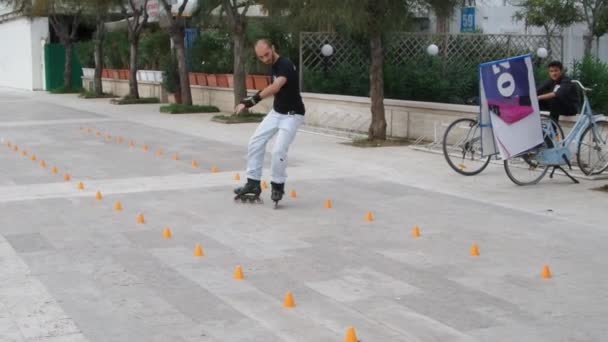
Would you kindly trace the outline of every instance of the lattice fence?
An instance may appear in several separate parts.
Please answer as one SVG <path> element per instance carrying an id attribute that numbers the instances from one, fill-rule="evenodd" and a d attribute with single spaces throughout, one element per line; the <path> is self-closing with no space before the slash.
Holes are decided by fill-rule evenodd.
<path id="1" fill-rule="evenodd" d="M 446 65 L 466 67 L 474 66 L 484 62 L 534 52 L 540 47 L 545 47 L 549 52 L 549 59 L 563 59 L 563 40 L 561 36 L 550 37 L 550 44 L 547 44 L 547 37 L 535 35 L 495 35 L 473 34 L 436 34 L 396 33 L 389 36 L 386 45 L 386 63 L 392 65 L 399 65 L 427 58 L 426 49 L 431 43 L 439 46 L 439 54 L 436 58 Z M 346 67 L 356 70 L 368 70 L 369 62 L 369 44 L 365 41 L 356 41 L 351 38 L 331 33 L 313 32 L 305 32 L 300 35 L 300 69 L 305 78 L 308 71 L 321 71 L 338 66 Z M 334 54 L 330 57 L 324 57 L 321 53 L 321 47 L 325 44 L 330 44 L 334 49 Z"/>

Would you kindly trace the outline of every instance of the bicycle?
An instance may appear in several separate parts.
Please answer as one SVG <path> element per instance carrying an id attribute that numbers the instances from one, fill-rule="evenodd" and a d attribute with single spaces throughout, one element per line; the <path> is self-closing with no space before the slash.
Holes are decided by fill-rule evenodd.
<path id="1" fill-rule="evenodd" d="M 478 121 L 470 118 L 462 118 L 456 120 L 449 125 L 444 134 L 442 143 L 444 157 L 451 168 L 458 173 L 467 176 L 471 176 L 479 174 L 488 166 L 492 156 L 482 157 L 481 132 L 479 128 Z M 541 115 L 543 122 L 551 122 L 554 130 L 559 131 L 560 137 L 564 136 L 563 130 L 559 124 L 546 115 Z"/>
<path id="2" fill-rule="evenodd" d="M 543 137 L 544 143 L 530 150 L 512 158 L 504 160 L 504 167 L 509 179 L 518 185 L 530 185 L 538 183 L 547 173 L 549 168 L 553 167 L 550 178 L 554 175 L 555 171 L 559 169 L 575 183 L 580 183 L 561 166 L 566 165 L 572 170 L 570 159 L 572 154 L 570 148 L 572 144 L 576 144 L 576 152 L 577 163 L 582 172 L 588 175 L 597 175 L 608 169 L 608 120 L 593 114 L 587 94 L 591 89 L 584 87 L 579 81 L 573 80 L 576 85 L 581 88 L 584 100 L 581 112 L 569 134 L 564 139 L 557 139 L 557 134 L 552 125 L 543 125 Z"/>

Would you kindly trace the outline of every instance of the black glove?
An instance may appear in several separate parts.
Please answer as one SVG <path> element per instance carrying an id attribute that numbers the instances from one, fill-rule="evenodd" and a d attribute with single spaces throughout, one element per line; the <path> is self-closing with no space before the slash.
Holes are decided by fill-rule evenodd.
<path id="1" fill-rule="evenodd" d="M 250 108 L 254 106 L 262 100 L 261 96 L 260 95 L 261 92 L 259 92 L 254 95 L 249 97 L 244 98 L 241 102 L 241 104 L 244 104 L 246 108 Z"/>

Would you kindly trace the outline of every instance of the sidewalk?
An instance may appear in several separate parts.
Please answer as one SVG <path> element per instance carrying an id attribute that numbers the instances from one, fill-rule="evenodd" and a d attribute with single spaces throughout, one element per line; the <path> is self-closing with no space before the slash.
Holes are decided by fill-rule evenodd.
<path id="1" fill-rule="evenodd" d="M 343 341 L 346 328 L 353 325 L 361 341 L 601 341 L 608 333 L 604 318 L 608 316 L 607 279 L 601 271 L 606 267 L 608 236 L 607 194 L 590 190 L 608 182 L 582 180 L 579 186 L 560 176 L 528 188 L 512 185 L 500 165 L 492 165 L 479 176 L 465 178 L 454 173 L 440 155 L 420 152 L 407 147 L 361 149 L 342 144 L 348 140 L 316 133 L 304 127 L 290 151 L 288 190 L 296 190 L 297 198 L 286 197 L 278 210 L 273 210 L 268 191 L 263 192 L 264 206 L 233 203 L 232 189 L 244 181 L 246 144 L 256 124 L 225 125 L 209 121 L 212 115 L 170 115 L 158 113 L 158 105 L 115 106 L 104 100 L 82 100 L 73 95 L 53 95 L 0 89 L 0 166 L 0 266 L 4 271 L 0 281 L 0 341 Z M 293 292 L 296 308 L 282 308 L 285 292 Z M 234 266 L 242 264 L 245 275 L 243 282 L 232 279 Z M 543 280 L 539 274 L 543 265 L 550 265 L 554 277 Z M 195 243 L 200 243 L 206 256 L 195 259 L 192 254 Z M 472 243 L 479 245 L 480 257 L 468 256 Z M 162 239 L 163 227 L 171 227 L 172 239 Z M 421 238 L 411 237 L 412 226 L 420 226 Z M 117 200 L 125 207 L 120 213 L 111 208 Z M 137 224 L 136 214 L 144 213 L 146 223 Z M 6 146 L 7 140 L 19 146 L 17 153 Z M 375 215 L 371 223 L 363 219 L 369 210 Z M 69 183 L 62 179 L 67 171 L 73 177 Z M 325 199 L 332 200 L 332 209 L 324 208 Z M 86 188 L 80 192 L 75 186 L 81 180 Z M 102 200 L 95 200 L 96 190 L 103 194 Z M 242 182 L 232 179 L 239 172 Z M 47 168 L 38 165 L 44 158 Z"/>

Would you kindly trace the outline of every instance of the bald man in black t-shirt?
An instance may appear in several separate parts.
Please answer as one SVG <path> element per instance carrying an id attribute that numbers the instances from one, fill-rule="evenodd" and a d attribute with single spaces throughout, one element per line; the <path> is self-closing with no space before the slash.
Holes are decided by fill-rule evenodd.
<path id="1" fill-rule="evenodd" d="M 245 98 L 234 110 L 238 114 L 247 108 L 251 108 L 265 98 L 274 96 L 273 108 L 260 124 L 251 139 L 248 146 L 247 183 L 242 187 L 235 189 L 236 199 L 250 198 L 258 200 L 261 192 L 260 181 L 262 174 L 263 162 L 267 143 L 274 135 L 278 133 L 272 153 L 271 170 L 271 183 L 272 189 L 271 198 L 275 203 L 275 208 L 284 193 L 284 185 L 287 178 L 286 170 L 287 162 L 287 155 L 289 147 L 295 138 L 297 130 L 304 121 L 305 109 L 299 89 L 299 77 L 295 66 L 290 60 L 277 54 L 272 45 L 268 40 L 263 39 L 256 42 L 255 51 L 259 60 L 265 64 L 272 66 L 272 83 L 267 87 L 253 96 Z"/>

